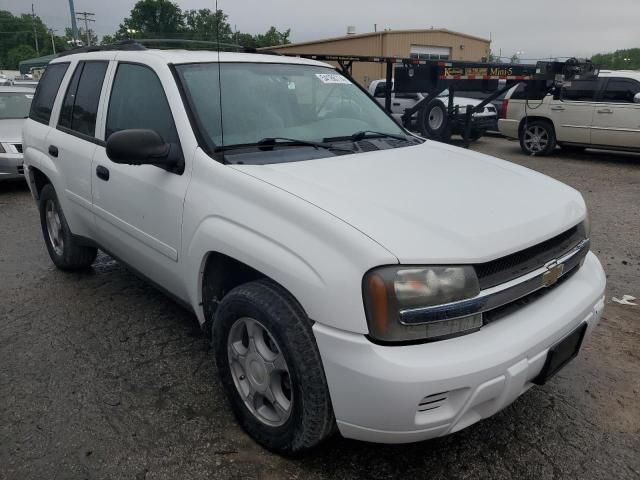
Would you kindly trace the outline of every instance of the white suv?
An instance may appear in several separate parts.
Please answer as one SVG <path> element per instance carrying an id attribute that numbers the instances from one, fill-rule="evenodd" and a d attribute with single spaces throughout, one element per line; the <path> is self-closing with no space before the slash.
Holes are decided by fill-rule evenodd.
<path id="1" fill-rule="evenodd" d="M 500 132 L 507 137 L 519 139 L 523 151 L 528 154 L 539 155 L 549 155 L 558 145 L 567 150 L 576 150 L 588 147 L 632 151 L 640 151 L 640 71 L 601 71 L 599 78 L 593 80 L 568 82 L 556 95 L 548 95 L 542 100 L 526 100 L 526 92 L 522 86 L 512 88 L 506 96 L 500 112 L 499 127 Z"/>
<path id="2" fill-rule="evenodd" d="M 61 56 L 49 65 L 37 90 L 24 131 L 26 175 L 39 206 L 45 243 L 53 262 L 64 270 L 90 267 L 99 247 L 146 277 L 193 310 L 204 329 L 211 333 L 218 373 L 239 422 L 259 443 L 285 454 L 313 447 L 337 428 L 345 437 L 377 442 L 411 442 L 453 433 L 497 412 L 535 384 L 542 384 L 577 354 L 583 338 L 600 321 L 606 277 L 596 256 L 589 252 L 589 229 L 584 201 L 577 191 L 545 176 L 501 160 L 412 136 L 402 129 L 361 89 L 328 65 L 314 61 L 269 55 L 139 49 L 98 51 Z"/>

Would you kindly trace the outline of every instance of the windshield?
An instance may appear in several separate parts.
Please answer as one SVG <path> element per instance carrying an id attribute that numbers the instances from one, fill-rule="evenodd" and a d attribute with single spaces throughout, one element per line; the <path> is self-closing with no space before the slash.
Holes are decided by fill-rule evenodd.
<path id="1" fill-rule="evenodd" d="M 5 119 L 26 118 L 29 113 L 31 102 L 33 98 L 33 93 L 0 93 L 0 119 Z"/>
<path id="2" fill-rule="evenodd" d="M 207 63 L 180 65 L 176 67 L 193 111 L 210 148 L 225 146 L 256 144 L 262 140 L 275 138 L 314 142 L 320 142 L 350 137 L 357 132 L 369 131 L 395 135 L 404 135 L 402 129 L 380 109 L 370 97 L 345 77 L 330 68 L 304 65 L 258 63 Z"/>

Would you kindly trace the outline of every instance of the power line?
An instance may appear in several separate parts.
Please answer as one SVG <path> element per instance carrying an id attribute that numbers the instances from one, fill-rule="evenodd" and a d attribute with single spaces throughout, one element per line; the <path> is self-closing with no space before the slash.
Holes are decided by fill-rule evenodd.
<path id="1" fill-rule="evenodd" d="M 89 28 L 88 27 L 88 22 L 95 22 L 95 19 L 89 17 L 95 16 L 95 13 L 89 12 L 77 12 L 78 17 L 76 17 L 80 20 L 84 20 L 85 26 L 85 33 L 87 42 L 87 46 L 91 45 Z"/>

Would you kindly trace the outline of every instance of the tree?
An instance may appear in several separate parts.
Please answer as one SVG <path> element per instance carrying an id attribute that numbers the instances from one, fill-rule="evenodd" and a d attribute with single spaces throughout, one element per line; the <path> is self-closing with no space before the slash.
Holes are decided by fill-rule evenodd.
<path id="1" fill-rule="evenodd" d="M 592 57 L 592 61 L 593 63 L 602 67 L 615 70 L 624 69 L 630 69 L 635 70 L 640 69 L 640 48 L 628 49 L 618 50 L 612 53 L 601 54 L 597 54 Z"/>
<path id="2" fill-rule="evenodd" d="M 116 38 L 114 36 L 110 35 L 104 35 L 101 40 L 100 45 L 109 45 L 117 42 Z"/>
<path id="3" fill-rule="evenodd" d="M 2 26 L 0 34 L 0 68 L 18 69 L 17 61 L 53 53 L 50 34 L 47 27 L 38 16 L 34 18 L 29 14 L 13 15 L 11 12 L 0 10 L 0 25 Z M 54 42 L 57 52 L 64 50 L 64 40 L 60 37 L 54 36 Z M 35 48 L 37 38 L 38 52 Z M 31 57 L 22 58 L 26 55 Z"/>
<path id="4" fill-rule="evenodd" d="M 193 39 L 220 40 L 218 41 L 228 43 L 232 41 L 232 30 L 230 25 L 227 21 L 228 17 L 222 10 L 218 10 L 214 13 L 209 9 L 202 9 L 198 10 L 187 10 L 184 14 L 184 25 L 185 37 Z"/>
<path id="5" fill-rule="evenodd" d="M 283 32 L 278 31 L 275 26 L 271 26 L 269 30 L 264 34 L 259 34 L 254 37 L 255 39 L 256 48 L 273 46 L 282 45 L 290 43 L 289 38 L 291 30 L 289 29 Z"/>
<path id="6" fill-rule="evenodd" d="M 21 45 L 11 49 L 7 53 L 7 64 L 11 65 L 12 67 L 17 69 L 18 66 L 21 61 L 33 58 L 37 56 L 36 52 L 34 48 L 28 45 Z"/>
<path id="7" fill-rule="evenodd" d="M 128 38 L 133 36 L 158 37 L 167 37 L 183 31 L 183 15 L 181 9 L 177 4 L 167 0 L 139 0 L 134 6 L 130 12 L 130 16 L 124 19 L 115 35 L 117 39 Z"/>

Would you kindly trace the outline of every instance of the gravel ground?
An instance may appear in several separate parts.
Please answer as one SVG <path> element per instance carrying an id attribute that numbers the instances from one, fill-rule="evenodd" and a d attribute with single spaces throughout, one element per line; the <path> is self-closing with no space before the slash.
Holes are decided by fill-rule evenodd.
<path id="1" fill-rule="evenodd" d="M 605 317 L 576 360 L 543 388 L 534 388 L 501 413 L 449 437 L 405 446 L 373 445 L 335 437 L 315 451 L 294 459 L 285 459 L 265 451 L 245 435 L 235 423 L 217 380 L 212 356 L 193 316 L 105 255 L 100 255 L 94 269 L 77 275 L 54 270 L 42 242 L 36 208 L 25 186 L 19 182 L 0 183 L 0 414 L 0 479 L 92 479 L 257 478 L 261 479 L 384 478 L 475 479 L 640 478 L 640 306 L 621 306 L 611 302 L 611 296 L 640 295 L 640 156 L 591 151 L 583 154 L 533 158 L 522 155 L 516 143 L 488 136 L 472 148 L 533 168 L 574 186 L 583 193 L 591 211 L 594 249 L 603 262 L 609 279 Z"/>

